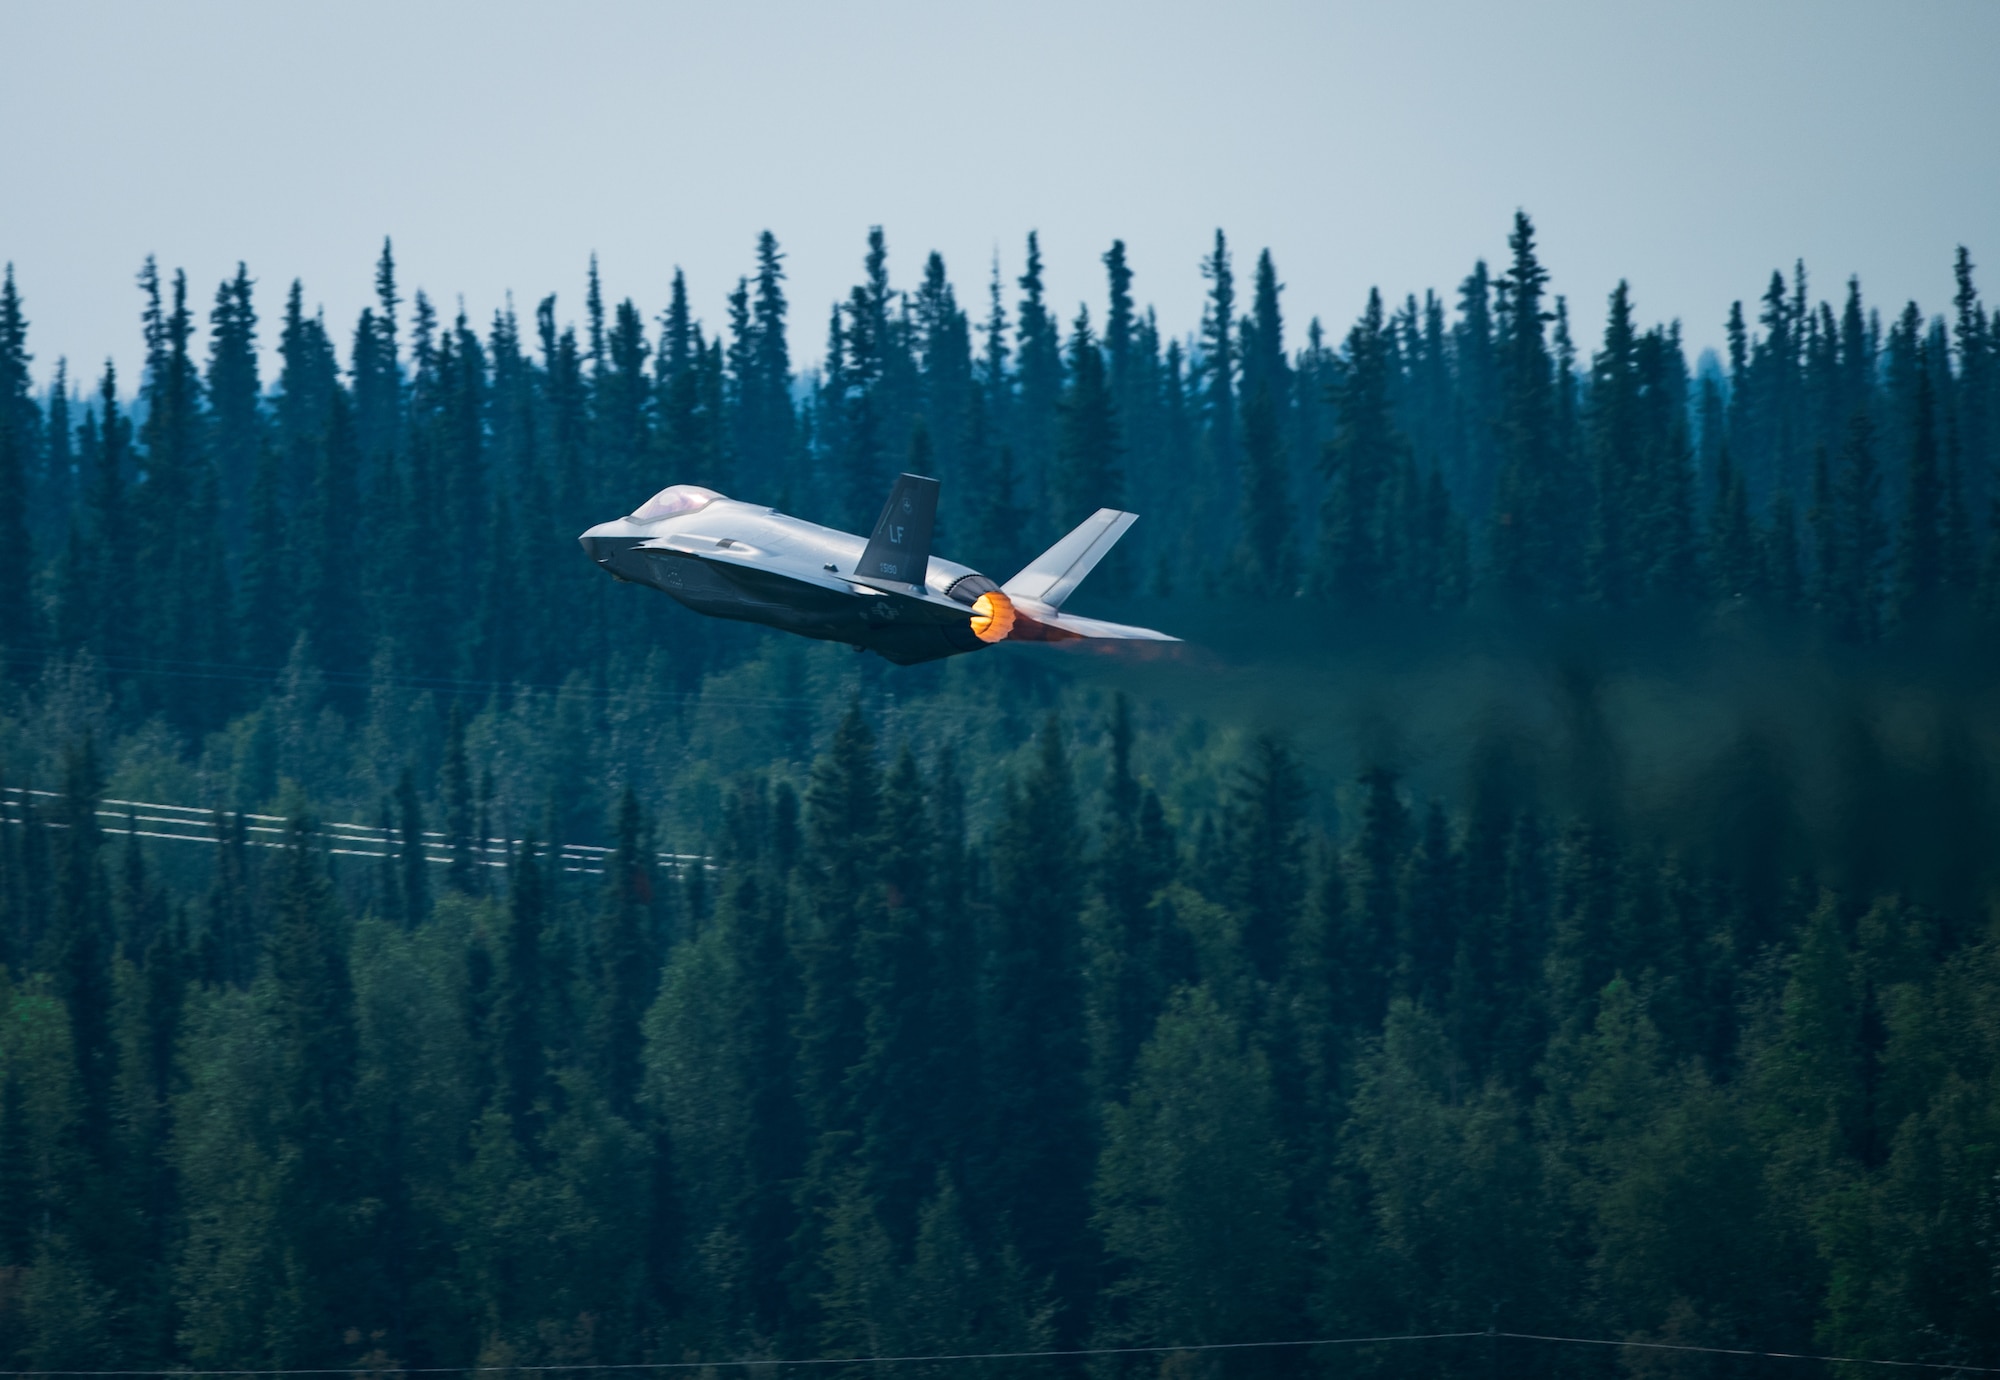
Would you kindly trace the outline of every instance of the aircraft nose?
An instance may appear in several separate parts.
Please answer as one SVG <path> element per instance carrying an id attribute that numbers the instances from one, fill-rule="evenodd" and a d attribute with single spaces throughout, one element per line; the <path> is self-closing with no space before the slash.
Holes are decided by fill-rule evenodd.
<path id="1" fill-rule="evenodd" d="M 599 524 L 588 529 L 579 537 L 579 543 L 587 555 L 598 565 L 620 579 L 634 579 L 636 572 L 622 569 L 620 558 L 637 546 L 645 538 L 633 534 L 623 522 L 614 521 Z"/>
<path id="2" fill-rule="evenodd" d="M 598 524 L 586 530 L 578 539 L 583 551 L 599 564 L 606 564 L 620 546 L 630 546 L 629 538 L 622 542 L 615 541 L 611 533 L 619 524 L 606 522 Z"/>

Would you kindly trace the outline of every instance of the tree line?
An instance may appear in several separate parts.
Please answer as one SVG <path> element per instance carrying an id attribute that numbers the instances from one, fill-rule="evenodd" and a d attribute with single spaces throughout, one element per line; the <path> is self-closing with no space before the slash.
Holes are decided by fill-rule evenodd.
<path id="1" fill-rule="evenodd" d="M 1200 333 L 1165 339 L 1119 244 L 1106 253 L 1107 306 L 1063 322 L 1042 291 L 1040 248 L 972 314 L 932 255 L 915 290 L 893 290 L 880 231 L 814 370 L 793 366 L 781 251 L 768 234 L 712 334 L 676 279 L 657 323 L 590 283 L 579 330 L 548 300 L 480 330 L 403 294 L 388 245 L 345 355 L 293 284 L 268 382 L 248 269 L 218 288 L 202 360 L 184 277 L 142 273 L 143 377 L 33 387 L 25 308 L 9 274 L 0 303 L 0 1352 L 34 1368 L 508 1366 L 1030 1351 L 1482 1329 L 1999 1366 L 1992 712 L 1977 668 L 1937 669 L 1993 616 L 1997 345 L 1962 252 L 1953 322 L 1811 305 L 1802 269 L 1729 318 L 1727 360 L 1692 369 L 1675 326 L 1643 329 L 1622 285 L 1585 360 L 1521 217 L 1501 275 L 1476 266 L 1454 301 L 1372 298 L 1342 342 L 1287 343 L 1276 266 L 1260 255 L 1244 307 L 1219 234 Z M 1665 661 L 1751 643 L 1784 653 L 1772 697 L 1689 720 L 1671 792 L 1634 762 L 1628 711 L 1563 650 L 1548 723 L 1486 723 L 1450 782 L 1372 746 L 1334 776 L 1279 737 L 1113 695 L 1032 657 L 970 657 L 912 672 L 703 619 L 604 579 L 571 546 L 581 528 L 677 480 L 864 527 L 898 468 L 945 479 L 940 548 L 1003 573 L 1100 503 L 1145 511 L 1106 592 L 1315 606 L 1299 637 L 1360 637 L 1368 619 L 1524 638 L 1520 609 L 1643 627 Z M 1246 1372 L 1491 1364 L 1441 1342 L 1431 1349 L 1100 1358 L 1091 1369 Z M 143 800 L 214 807 L 211 844 L 147 841 Z M 1621 1364 L 1610 1351 L 1520 1355 L 1502 1365 L 1599 1373 Z M 603 875 L 567 871 L 551 843 L 609 844 Z M 375 823 L 379 858 L 331 841 L 325 820 Z"/>
<path id="2" fill-rule="evenodd" d="M 9 273 L 0 296 L 0 640 L 16 662 L 89 648 L 183 730 L 213 730 L 247 699 L 173 673 L 172 662 L 276 670 L 305 635 L 313 665 L 351 678 L 380 656 L 409 675 L 547 683 L 632 645 L 672 636 L 682 685 L 729 658 L 725 635 L 668 623 L 665 609 L 610 603 L 569 547 L 576 532 L 671 481 L 701 483 L 852 529 L 866 526 L 898 468 L 944 479 L 940 546 L 1004 575 L 1098 505 L 1131 506 L 1147 516 L 1104 575 L 1105 592 L 1330 599 L 1345 607 L 1701 610 L 1737 604 L 1844 643 L 1869 643 L 2000 609 L 2000 345 L 1961 248 L 1951 321 L 1908 305 L 1886 323 L 1850 279 L 1841 306 L 1812 301 L 1804 268 L 1773 276 L 1750 321 L 1740 301 L 1726 313 L 1727 359 L 1691 370 L 1678 323 L 1645 328 L 1625 283 L 1610 295 L 1600 348 L 1583 354 L 1521 214 L 1503 274 L 1476 264 L 1449 309 L 1439 294 L 1369 302 L 1337 346 L 1314 318 L 1299 345 L 1288 338 L 1276 265 L 1261 252 L 1244 305 L 1223 233 L 1200 265 L 1209 287 L 1200 331 L 1172 339 L 1138 302 L 1124 242 L 1105 252 L 1106 303 L 1067 324 L 1047 297 L 1037 236 L 1011 289 L 994 270 L 982 314 L 962 305 L 940 255 L 930 254 L 914 289 L 892 287 L 884 233 L 870 232 L 861 283 L 830 312 L 821 364 L 794 368 L 782 251 L 767 231 L 716 332 L 693 318 L 680 274 L 653 326 L 632 299 L 606 304 L 593 262 L 580 332 L 544 297 L 529 326 L 504 308 L 487 327 L 441 316 L 422 290 L 406 304 L 387 242 L 343 364 L 333 331 L 292 282 L 278 329 L 279 377 L 261 378 L 256 287 L 245 266 L 216 288 L 203 361 L 185 275 L 140 274 L 145 364 L 134 404 L 111 368 L 83 393 L 59 360 L 45 389 L 32 388 L 26 309 Z"/>

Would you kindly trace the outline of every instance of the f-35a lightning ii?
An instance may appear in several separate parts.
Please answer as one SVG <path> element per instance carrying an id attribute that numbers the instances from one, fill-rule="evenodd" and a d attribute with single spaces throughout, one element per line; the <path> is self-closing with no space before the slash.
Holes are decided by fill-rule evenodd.
<path id="1" fill-rule="evenodd" d="M 1004 584 L 930 552 L 940 482 L 904 473 L 897 479 L 870 538 L 841 532 L 692 485 L 667 487 L 629 516 L 593 526 L 579 538 L 590 558 L 618 579 L 653 586 L 701 614 L 756 623 L 877 653 L 897 664 L 914 664 L 972 651 L 1003 641 L 1068 642 L 1089 639 L 1178 641 L 1158 631 L 1063 614 L 1061 605 L 1132 524 L 1136 514 L 1102 508 Z"/>

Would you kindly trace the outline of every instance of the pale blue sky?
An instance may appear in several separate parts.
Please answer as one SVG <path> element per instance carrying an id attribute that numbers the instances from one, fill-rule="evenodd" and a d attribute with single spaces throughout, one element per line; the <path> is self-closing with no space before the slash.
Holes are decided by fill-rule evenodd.
<path id="1" fill-rule="evenodd" d="M 765 226 L 788 250 L 797 355 L 818 357 L 829 303 L 857 278 L 868 225 L 886 226 L 897 283 L 911 285 L 927 250 L 943 250 L 962 297 L 977 307 L 995 248 L 1011 281 L 1029 228 L 1041 230 L 1053 296 L 1066 319 L 1103 296 L 1099 255 L 1114 236 L 1128 240 L 1140 294 L 1176 333 L 1195 326 L 1203 286 L 1196 267 L 1216 225 L 1228 230 L 1243 278 L 1263 245 L 1276 255 L 1295 338 L 1314 313 L 1343 331 L 1374 283 L 1392 294 L 1453 286 L 1479 255 L 1498 261 L 1515 207 L 1535 216 L 1556 288 L 1571 297 L 1586 345 L 1597 336 L 1606 292 L 1625 275 L 1647 320 L 1683 317 L 1692 346 L 1717 344 L 1729 299 L 1756 297 L 1771 269 L 1805 257 L 1817 297 L 1857 272 L 1875 303 L 1946 308 L 1954 245 L 1970 245 L 1992 300 L 2000 291 L 2000 0 L 1627 4 L 1603 0 L 1405 3 L 625 4 L 202 3 L 0 0 L 5 79 L 0 84 L 0 248 L 27 299 L 38 380 L 66 353 L 81 374 L 138 357 L 136 270 L 146 252 L 188 271 L 201 312 L 238 258 L 257 276 L 268 347 L 286 283 L 299 275 L 344 348 L 383 234 L 393 234 L 405 282 L 485 323 L 510 287 L 523 314 L 549 289 L 577 317 L 587 255 L 599 252 L 607 289 L 656 315 L 678 263 L 710 328 Z"/>

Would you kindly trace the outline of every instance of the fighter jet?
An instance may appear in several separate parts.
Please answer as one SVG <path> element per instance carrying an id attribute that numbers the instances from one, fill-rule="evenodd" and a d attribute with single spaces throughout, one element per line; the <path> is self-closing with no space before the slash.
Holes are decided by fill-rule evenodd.
<path id="1" fill-rule="evenodd" d="M 843 642 L 906 666 L 978 650 L 998 642 L 1067 642 L 1102 639 L 1175 642 L 1165 633 L 1062 613 L 1063 602 L 1134 522 L 1137 514 L 1102 508 L 1002 585 L 969 567 L 930 554 L 940 481 L 906 472 L 896 480 L 870 538 L 864 539 L 693 485 L 670 485 L 626 517 L 592 526 L 579 539 L 587 555 L 616 578 L 657 588 L 699 614 L 757 623 L 818 639 Z"/>

